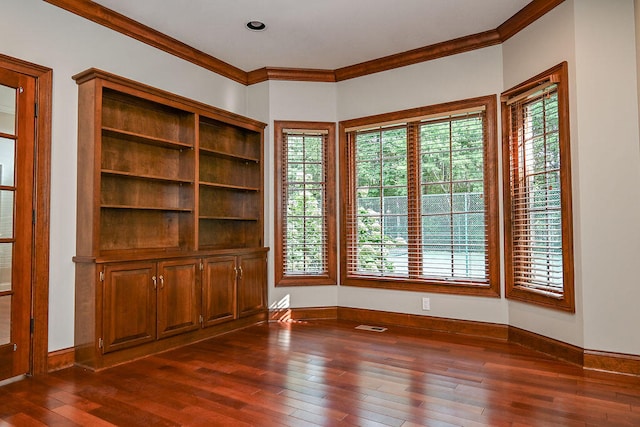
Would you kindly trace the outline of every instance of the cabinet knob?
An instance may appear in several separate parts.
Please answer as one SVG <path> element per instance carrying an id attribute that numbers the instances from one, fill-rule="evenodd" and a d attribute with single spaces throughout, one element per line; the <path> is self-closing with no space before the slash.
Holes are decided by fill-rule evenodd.
<path id="1" fill-rule="evenodd" d="M 159 276 L 160 282 L 160 288 L 163 289 L 164 287 L 164 279 L 163 275 L 161 275 Z"/>
<path id="2" fill-rule="evenodd" d="M 157 287 L 157 279 L 155 275 L 153 277 L 152 275 L 152 280 L 154 288 L 155 290 Z"/>

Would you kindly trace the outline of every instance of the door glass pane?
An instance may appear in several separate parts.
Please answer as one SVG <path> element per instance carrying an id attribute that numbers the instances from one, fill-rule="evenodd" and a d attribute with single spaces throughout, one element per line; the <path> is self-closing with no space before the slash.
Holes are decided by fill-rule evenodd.
<path id="1" fill-rule="evenodd" d="M 15 108 L 16 104 L 16 89 L 9 87 L 0 85 L 0 132 L 8 134 L 15 135 L 15 116 L 16 112 Z"/>
<path id="2" fill-rule="evenodd" d="M 4 138 L 0 138 L 0 185 L 7 186 L 14 186 L 14 173 L 15 151 L 15 140 Z"/>
<path id="3" fill-rule="evenodd" d="M 12 255 L 13 243 L 2 243 L 0 246 L 0 292 L 8 291 L 12 289 Z"/>
<path id="4" fill-rule="evenodd" d="M 11 311 L 11 295 L 0 296 L 0 345 L 4 345 L 10 343 Z"/>
<path id="5" fill-rule="evenodd" d="M 8 190 L 0 190 L 0 239 L 13 239 L 13 219 L 14 205 L 13 207 L 14 199 L 14 191 Z"/>

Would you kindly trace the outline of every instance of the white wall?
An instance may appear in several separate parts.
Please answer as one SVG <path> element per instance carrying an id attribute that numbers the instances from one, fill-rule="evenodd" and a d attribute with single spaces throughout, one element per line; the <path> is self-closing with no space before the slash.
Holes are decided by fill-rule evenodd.
<path id="1" fill-rule="evenodd" d="M 412 108 L 492 94 L 499 94 L 502 90 L 502 54 L 500 46 L 486 48 L 362 77 L 338 82 L 338 120 L 344 120 Z"/>
<path id="2" fill-rule="evenodd" d="M 634 0 L 635 31 L 636 41 L 636 68 L 640 71 L 640 0 Z M 640 73 L 637 73 L 638 97 L 640 104 Z M 640 118 L 639 120 L 639 126 L 640 124 Z"/>
<path id="3" fill-rule="evenodd" d="M 265 178 L 265 218 L 274 218 L 274 186 L 275 178 L 273 165 L 274 153 L 274 145 L 273 124 L 274 120 L 287 121 L 316 121 L 337 122 L 336 105 L 336 85 L 332 83 L 276 81 L 268 81 L 269 90 L 269 126 L 265 134 L 265 166 L 268 171 Z M 274 287 L 274 271 L 271 270 L 268 278 L 269 302 L 271 308 L 325 307 L 338 305 L 337 286 Z M 266 230 L 266 245 L 274 248 L 274 225 L 272 220 Z M 269 265 L 273 267 L 274 255 L 273 250 L 269 252 Z"/>
<path id="4" fill-rule="evenodd" d="M 638 263 L 640 259 L 640 150 L 638 130 L 638 108 L 634 11 L 632 0 L 621 0 L 604 2 L 597 0 L 574 0 L 576 53 L 576 80 L 578 104 L 578 130 L 573 137 L 577 147 L 580 167 L 580 192 L 579 203 L 582 262 L 582 276 L 584 320 L 584 348 L 635 354 L 640 354 L 640 338 L 636 326 L 640 325 Z"/>
<path id="5" fill-rule="evenodd" d="M 71 76 L 92 66 L 241 114 L 246 114 L 246 88 L 227 79 L 67 12 L 39 0 L 0 0 L 2 23 L 0 27 L 0 53 L 48 67 L 53 68 L 52 168 L 51 185 L 50 315 L 49 320 L 49 351 L 70 347 L 74 345 L 74 265 L 71 260 L 75 253 L 75 243 L 77 115 L 77 87 Z"/>

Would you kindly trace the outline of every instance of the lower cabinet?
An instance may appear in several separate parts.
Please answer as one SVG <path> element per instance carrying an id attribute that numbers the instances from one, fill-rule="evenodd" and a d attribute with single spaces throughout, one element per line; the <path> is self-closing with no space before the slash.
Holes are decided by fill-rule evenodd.
<path id="1" fill-rule="evenodd" d="M 209 326 L 230 320 L 252 315 L 266 310 L 267 297 L 266 292 L 266 257 L 264 253 L 233 256 L 215 256 L 204 259 L 203 288 L 203 326 Z"/>
<path id="2" fill-rule="evenodd" d="M 236 295 L 236 279 L 237 273 L 236 260 L 237 256 L 216 256 L 207 258 L 203 262 L 203 284 L 202 288 L 203 302 L 203 327 L 211 326 L 237 318 Z"/>
<path id="3" fill-rule="evenodd" d="M 167 337 L 199 328 L 200 300 L 199 259 L 183 259 L 157 262 L 144 262 L 105 264 L 103 277 L 103 352 L 105 353 Z"/>
<path id="4" fill-rule="evenodd" d="M 244 250 L 239 253 L 205 253 L 195 257 L 180 257 L 132 261 L 100 260 L 77 260 L 76 282 L 83 286 L 76 286 L 76 363 L 89 368 L 98 369 L 157 352 L 187 344 L 238 328 L 247 326 L 267 319 L 267 266 L 266 249 Z"/>
<path id="5" fill-rule="evenodd" d="M 100 278 L 103 283 L 103 311 L 102 328 L 103 336 L 99 345 L 105 353 L 156 340 L 156 291 L 152 284 L 156 269 L 156 263 L 150 262 L 106 264 Z"/>
<path id="6" fill-rule="evenodd" d="M 157 273 L 157 338 L 163 338 L 198 329 L 200 325 L 201 301 L 199 259 L 190 259 L 186 260 L 175 260 L 159 262 Z"/>
<path id="7" fill-rule="evenodd" d="M 267 269 L 266 258 L 264 254 L 248 254 L 237 257 L 238 272 L 237 287 L 237 295 L 238 317 L 244 317 L 267 310 L 267 292 L 266 285 Z"/>

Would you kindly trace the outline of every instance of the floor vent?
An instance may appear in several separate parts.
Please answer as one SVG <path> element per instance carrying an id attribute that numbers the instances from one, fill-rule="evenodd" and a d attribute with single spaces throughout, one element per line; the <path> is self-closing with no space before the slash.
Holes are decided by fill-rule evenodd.
<path id="1" fill-rule="evenodd" d="M 355 328 L 356 329 L 369 331 L 378 332 L 383 332 L 387 330 L 388 329 L 383 327 L 377 326 L 364 325 L 360 325 Z"/>

